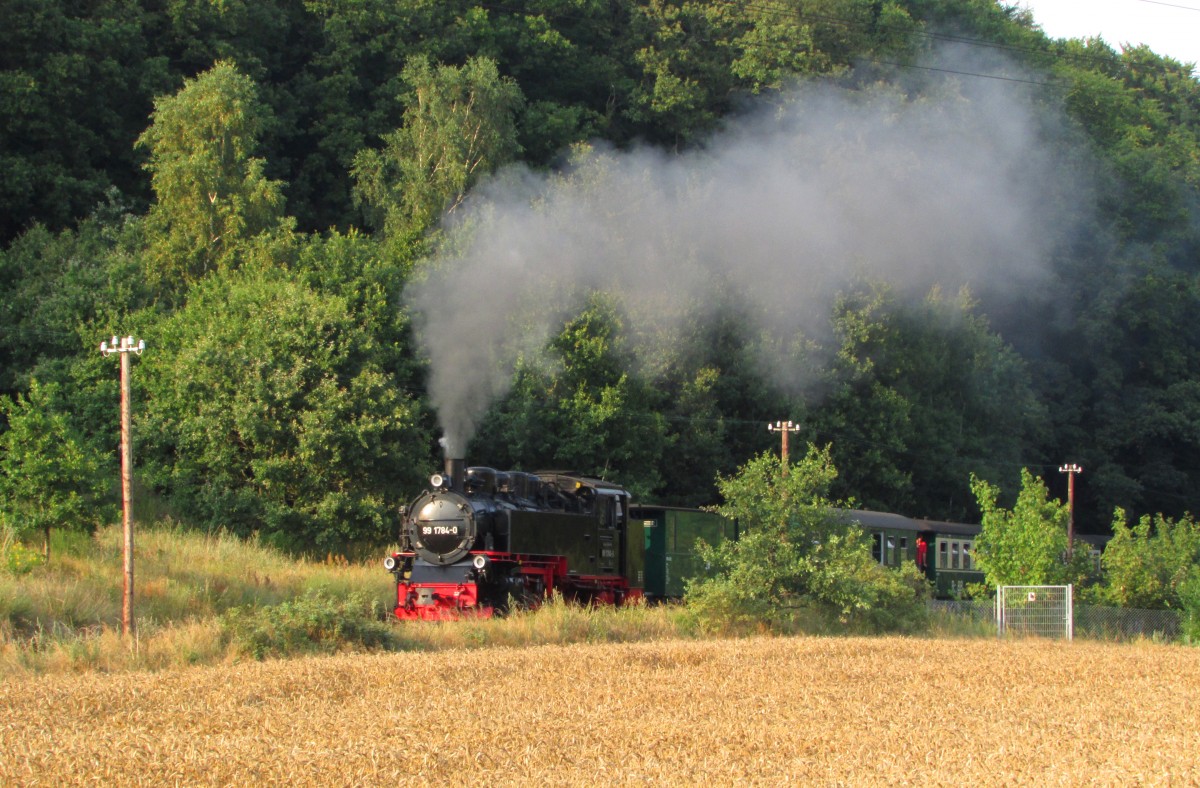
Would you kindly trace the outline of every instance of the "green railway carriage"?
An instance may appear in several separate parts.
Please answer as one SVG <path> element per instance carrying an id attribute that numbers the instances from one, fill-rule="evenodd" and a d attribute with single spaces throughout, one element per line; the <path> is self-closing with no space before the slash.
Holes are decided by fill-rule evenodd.
<path id="1" fill-rule="evenodd" d="M 687 581 L 706 573 L 696 552 L 700 541 L 714 547 L 724 541 L 738 538 L 738 523 L 714 512 L 678 507 L 633 504 L 630 513 L 631 527 L 635 522 L 641 526 L 645 549 L 644 596 L 651 601 L 681 598 L 684 594 Z"/>
<path id="2" fill-rule="evenodd" d="M 985 575 L 976 565 L 974 559 L 974 541 L 981 529 L 977 526 L 944 522 L 917 521 L 931 526 L 935 529 L 931 547 L 932 554 L 927 562 L 926 573 L 935 584 L 935 595 L 941 598 L 957 598 L 963 596 L 967 584 L 984 583 Z"/>
<path id="3" fill-rule="evenodd" d="M 882 565 L 897 568 L 908 561 L 914 563 L 934 585 L 935 595 L 941 599 L 962 596 L 967 584 L 984 582 L 984 575 L 974 563 L 974 541 L 980 532 L 980 527 L 975 525 L 909 518 L 898 514 L 860 510 L 849 510 L 844 513 L 848 519 L 862 528 L 870 541 L 873 558 Z"/>
<path id="4" fill-rule="evenodd" d="M 961 597 L 967 584 L 983 582 L 984 576 L 974 563 L 974 541 L 981 529 L 976 525 L 916 519 L 893 513 L 846 509 L 842 514 L 866 533 L 873 559 L 884 566 L 897 569 L 906 563 L 915 564 L 932 583 L 937 598 Z M 640 578 L 647 600 L 679 599 L 685 594 L 687 580 L 705 575 L 706 571 L 697 554 L 697 544 L 702 541 L 713 546 L 740 536 L 739 524 L 716 513 L 680 507 L 632 504 L 630 512 L 630 542 L 638 538 L 638 529 L 644 546 L 644 575 Z"/>

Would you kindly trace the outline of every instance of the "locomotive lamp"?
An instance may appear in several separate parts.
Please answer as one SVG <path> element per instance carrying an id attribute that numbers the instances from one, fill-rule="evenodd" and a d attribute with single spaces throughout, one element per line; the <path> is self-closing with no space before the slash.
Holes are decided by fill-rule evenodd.
<path id="1" fill-rule="evenodd" d="M 122 611 L 122 635 L 133 636 L 135 628 L 132 609 L 134 575 L 133 560 L 132 467 L 130 396 L 130 354 L 142 355 L 145 349 L 145 342 L 130 336 L 120 338 L 113 336 L 110 343 L 101 341 L 100 351 L 105 358 L 115 353 L 120 355 L 120 402 L 121 472 L 124 536 L 124 585 Z"/>

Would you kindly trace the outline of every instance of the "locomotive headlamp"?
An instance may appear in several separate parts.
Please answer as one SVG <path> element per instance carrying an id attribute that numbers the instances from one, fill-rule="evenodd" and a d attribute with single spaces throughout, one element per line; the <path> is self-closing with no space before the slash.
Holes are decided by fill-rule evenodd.
<path id="1" fill-rule="evenodd" d="M 474 556 L 472 563 L 475 569 L 481 571 L 485 571 L 490 565 L 490 560 L 488 556 L 482 554 Z"/>
<path id="2" fill-rule="evenodd" d="M 430 477 L 430 483 L 432 487 L 436 489 L 444 487 L 446 484 L 446 478 L 441 474 L 435 474 Z"/>
<path id="3" fill-rule="evenodd" d="M 397 562 L 395 556 L 387 556 L 383 562 L 384 566 L 387 571 L 394 571 L 397 566 Z"/>

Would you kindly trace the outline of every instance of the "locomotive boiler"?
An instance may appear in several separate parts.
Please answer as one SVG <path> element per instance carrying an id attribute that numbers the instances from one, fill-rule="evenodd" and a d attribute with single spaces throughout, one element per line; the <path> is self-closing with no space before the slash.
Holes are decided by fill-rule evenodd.
<path id="1" fill-rule="evenodd" d="M 397 599 L 394 614 L 400 619 L 430 620 L 501 614 L 516 606 L 535 606 L 555 592 L 570 600 L 618 605 L 642 595 L 645 548 L 641 522 L 630 521 L 629 492 L 617 485 L 570 471 L 504 472 L 484 467 L 467 467 L 462 459 L 447 459 L 444 473 L 432 475 L 429 488 L 404 509 L 399 552 L 385 558 L 385 567 L 396 577 Z"/>

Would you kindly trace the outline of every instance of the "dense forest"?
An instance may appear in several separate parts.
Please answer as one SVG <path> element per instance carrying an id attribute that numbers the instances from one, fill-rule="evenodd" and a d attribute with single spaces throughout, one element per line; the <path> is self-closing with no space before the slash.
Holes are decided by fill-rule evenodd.
<path id="1" fill-rule="evenodd" d="M 838 473 L 833 496 L 908 516 L 978 521 L 972 475 L 1015 497 L 1025 468 L 1065 497 L 1064 463 L 1079 463 L 1077 527 L 1105 533 L 1118 506 L 1133 516 L 1200 512 L 1200 84 L 1186 65 L 1139 47 L 1047 38 L 1027 12 L 995 0 L 511 0 L 502 4 L 446 0 L 9 0 L 0 34 L 0 485 L 6 522 L 45 526 L 110 518 L 116 477 L 118 373 L 99 343 L 116 335 L 143 338 L 148 349 L 133 365 L 137 477 L 142 489 L 185 522 L 260 535 L 286 548 L 323 551 L 393 539 L 401 507 L 440 463 L 442 441 L 474 463 L 506 468 L 575 468 L 625 483 L 644 500 L 691 505 L 715 503 L 716 480 L 779 442 L 767 423 L 793 420 L 792 444 L 827 446 Z"/>

